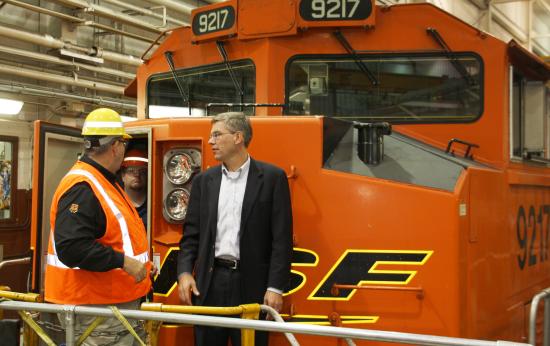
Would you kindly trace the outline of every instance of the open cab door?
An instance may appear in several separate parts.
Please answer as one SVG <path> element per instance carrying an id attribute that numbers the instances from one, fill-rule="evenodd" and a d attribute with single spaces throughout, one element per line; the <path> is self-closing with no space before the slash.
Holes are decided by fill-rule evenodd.
<path id="1" fill-rule="evenodd" d="M 83 150 L 81 129 L 58 125 L 36 120 L 34 127 L 33 163 L 32 186 L 32 217 L 30 245 L 33 253 L 32 282 L 32 291 L 44 295 L 44 282 L 45 260 L 47 253 L 50 228 L 50 208 L 53 195 L 60 181 L 74 164 Z"/>

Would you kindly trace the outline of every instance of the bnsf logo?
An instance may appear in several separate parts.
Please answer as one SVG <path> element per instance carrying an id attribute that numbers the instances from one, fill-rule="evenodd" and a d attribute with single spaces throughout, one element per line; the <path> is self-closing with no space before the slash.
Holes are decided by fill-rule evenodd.
<path id="1" fill-rule="evenodd" d="M 335 285 L 348 285 L 353 286 L 370 285 L 407 285 L 416 275 L 417 270 L 399 270 L 377 269 L 381 265 L 387 266 L 396 265 L 414 265 L 419 266 L 424 265 L 431 256 L 434 251 L 400 250 L 368 250 L 348 249 L 343 253 L 309 295 L 307 300 L 350 300 L 358 289 L 346 288 L 334 289 Z M 177 285 L 177 259 L 179 251 L 179 247 L 169 248 L 153 286 L 155 295 L 164 296 L 170 295 Z M 286 290 L 285 295 L 290 295 L 303 288 L 307 280 L 306 275 L 295 268 L 304 267 L 317 267 L 320 258 L 314 251 L 301 248 L 294 248 L 290 285 Z"/>

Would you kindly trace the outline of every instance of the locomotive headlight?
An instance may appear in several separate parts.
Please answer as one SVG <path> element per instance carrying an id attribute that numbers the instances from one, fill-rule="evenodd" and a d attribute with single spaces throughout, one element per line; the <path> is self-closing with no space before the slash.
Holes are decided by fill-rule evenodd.
<path id="1" fill-rule="evenodd" d="M 195 165 L 193 158 L 189 155 L 185 153 L 176 153 L 169 158 L 166 163 L 165 168 L 165 172 L 167 177 L 170 182 L 176 185 L 180 185 L 185 183 L 189 180 L 193 173 L 193 169 Z"/>
<path id="2" fill-rule="evenodd" d="M 166 197 L 164 204 L 165 211 L 167 215 L 171 218 L 176 221 L 181 221 L 185 218 L 187 210 L 189 199 L 189 193 L 186 189 L 182 188 L 177 188 L 169 193 Z"/>
<path id="3" fill-rule="evenodd" d="M 163 206 L 162 211 L 164 219 L 169 223 L 176 224 L 181 224 L 186 216 L 190 193 L 192 179 L 194 174 L 200 170 L 202 162 L 202 156 L 200 151 L 190 146 L 200 144 L 192 142 L 185 144 L 190 147 L 175 147 L 171 148 L 164 153 L 163 160 L 162 196 L 163 200 Z"/>

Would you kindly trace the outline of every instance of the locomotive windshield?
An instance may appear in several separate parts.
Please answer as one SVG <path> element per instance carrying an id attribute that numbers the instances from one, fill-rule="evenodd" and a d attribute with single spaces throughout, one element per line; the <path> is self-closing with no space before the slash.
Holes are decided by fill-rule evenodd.
<path id="1" fill-rule="evenodd" d="M 171 72 L 154 75 L 148 81 L 147 94 L 147 104 L 148 118 L 186 116 L 202 116 L 206 114 L 206 108 L 209 103 L 255 103 L 255 67 L 252 61 L 248 60 L 231 62 L 232 70 L 243 91 L 242 100 L 240 94 L 235 87 L 228 70 L 226 64 L 218 64 L 188 69 L 177 70 L 176 74 L 183 90 L 180 91 Z M 216 106 L 209 109 L 209 114 L 212 115 L 229 110 L 226 107 Z M 253 108 L 248 108 L 243 111 L 248 114 L 253 114 Z"/>
<path id="2" fill-rule="evenodd" d="M 294 115 L 323 115 L 341 119 L 363 121 L 385 121 L 397 123 L 469 122 L 474 120 L 481 115 L 483 109 L 482 64 L 478 56 L 473 54 L 432 53 L 434 54 L 382 55 L 363 55 L 358 57 L 375 78 L 369 79 L 353 56 L 299 56 L 292 59 L 287 65 L 287 80 L 286 99 L 289 106 L 285 114 Z"/>

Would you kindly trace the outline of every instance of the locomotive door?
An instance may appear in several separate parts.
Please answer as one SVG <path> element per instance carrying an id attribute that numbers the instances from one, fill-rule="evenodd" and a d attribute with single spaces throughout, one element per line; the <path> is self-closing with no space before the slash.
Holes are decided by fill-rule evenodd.
<path id="1" fill-rule="evenodd" d="M 31 247 L 33 251 L 32 291 L 43 294 L 44 284 L 45 259 L 47 254 L 48 240 L 50 229 L 50 208 L 53 195 L 61 179 L 69 170 L 83 151 L 83 147 L 80 129 L 38 121 L 34 125 L 33 171 L 32 178 L 33 182 L 31 240 Z"/>

